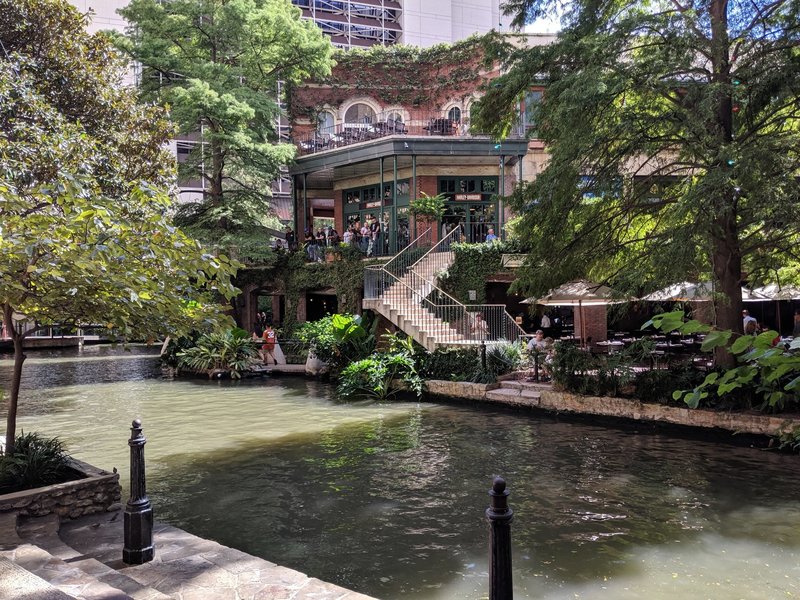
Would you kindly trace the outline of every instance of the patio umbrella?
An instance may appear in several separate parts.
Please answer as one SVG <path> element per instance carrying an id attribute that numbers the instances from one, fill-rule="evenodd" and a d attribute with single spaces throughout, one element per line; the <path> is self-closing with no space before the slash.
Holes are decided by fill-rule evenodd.
<path id="1" fill-rule="evenodd" d="M 800 300 L 800 288 L 788 285 L 784 286 L 777 284 L 771 284 L 752 290 L 765 298 L 776 301 L 776 311 L 778 332 L 782 329 L 780 305 L 780 301 L 785 300 Z"/>
<path id="2" fill-rule="evenodd" d="M 564 284 L 551 290 L 544 296 L 540 298 L 528 298 L 521 303 L 559 306 L 569 306 L 578 307 L 581 318 L 581 344 L 585 342 L 585 320 L 583 314 L 583 306 L 602 306 L 630 301 L 633 298 L 627 298 L 607 286 L 583 280 L 579 280 Z"/>
<path id="3" fill-rule="evenodd" d="M 667 287 L 642 297 L 641 300 L 647 301 L 666 302 L 704 302 L 711 301 L 714 290 L 713 283 L 709 282 L 681 282 Z M 742 287 L 742 301 L 762 301 L 771 300 L 767 296 L 749 288 Z"/>

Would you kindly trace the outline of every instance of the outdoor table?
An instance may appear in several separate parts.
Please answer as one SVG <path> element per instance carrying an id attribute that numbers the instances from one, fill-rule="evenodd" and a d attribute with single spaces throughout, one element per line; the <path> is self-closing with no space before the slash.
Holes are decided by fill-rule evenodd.
<path id="1" fill-rule="evenodd" d="M 623 342 L 619 341 L 600 341 L 602 342 L 597 342 L 597 346 L 607 349 L 608 353 L 610 354 L 618 351 L 624 347 Z"/>

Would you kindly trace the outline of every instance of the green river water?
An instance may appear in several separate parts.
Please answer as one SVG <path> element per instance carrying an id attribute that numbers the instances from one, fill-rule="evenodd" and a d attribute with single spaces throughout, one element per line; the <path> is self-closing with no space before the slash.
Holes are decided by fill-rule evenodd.
<path id="1" fill-rule="evenodd" d="M 148 487 L 156 518 L 319 578 L 380 598 L 429 600 L 476 599 L 487 597 L 488 526 L 483 516 L 493 475 L 502 474 L 508 481 L 515 518 L 512 525 L 515 599 L 769 600 L 800 597 L 800 459 L 794 456 L 646 432 L 564 422 L 537 415 L 454 404 L 402 402 L 389 404 L 337 402 L 329 386 L 297 377 L 221 382 L 163 379 L 153 350 L 135 346 L 130 353 L 112 347 L 87 347 L 82 351 L 32 352 L 25 366 L 18 427 L 63 437 L 74 456 L 106 469 L 117 467 L 126 481 L 130 420 L 141 417 L 145 428 Z M 12 361 L 0 356 L 0 385 L 7 387 Z"/>

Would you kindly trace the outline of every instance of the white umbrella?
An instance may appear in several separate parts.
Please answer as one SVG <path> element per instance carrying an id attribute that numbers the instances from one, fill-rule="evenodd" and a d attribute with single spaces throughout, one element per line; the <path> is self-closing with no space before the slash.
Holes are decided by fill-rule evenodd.
<path id="1" fill-rule="evenodd" d="M 540 298 L 528 298 L 522 303 L 531 304 L 537 304 L 557 306 L 569 306 L 578 307 L 581 318 L 581 344 L 585 339 L 585 320 L 583 316 L 583 307 L 590 306 L 602 306 L 630 301 L 633 299 L 624 297 L 620 294 L 607 286 L 583 280 L 579 280 L 564 284 L 551 290 L 544 296 Z"/>
<path id="2" fill-rule="evenodd" d="M 756 288 L 752 291 L 770 300 L 800 300 L 800 288 L 788 285 L 782 286 L 778 284 L 771 284 L 766 286 Z"/>
<path id="3" fill-rule="evenodd" d="M 714 291 L 713 283 L 709 282 L 681 282 L 667 287 L 642 297 L 641 300 L 662 302 L 666 301 L 679 302 L 704 302 L 711 301 Z M 757 291 L 742 287 L 742 301 L 764 301 L 771 299 L 765 295 Z"/>

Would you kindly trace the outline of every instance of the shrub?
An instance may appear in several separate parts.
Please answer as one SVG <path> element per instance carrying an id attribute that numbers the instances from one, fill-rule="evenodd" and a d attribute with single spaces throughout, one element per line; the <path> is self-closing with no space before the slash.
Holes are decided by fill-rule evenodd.
<path id="1" fill-rule="evenodd" d="M 333 314 L 316 321 L 302 324 L 296 332 L 297 337 L 309 345 L 311 350 L 317 358 L 328 364 L 333 374 L 337 374 L 349 364 L 368 357 L 375 348 L 375 338 L 374 331 L 377 321 L 373 322 L 370 327 L 364 317 L 346 314 Z"/>
<path id="2" fill-rule="evenodd" d="M 15 437 L 15 446 L 13 454 L 8 455 L 0 454 L 0 493 L 9 493 L 63 482 L 71 479 L 76 475 L 69 462 L 69 457 L 65 450 L 63 443 L 57 438 L 44 438 L 36 433 L 23 433 Z"/>
<path id="3" fill-rule="evenodd" d="M 202 335 L 193 347 L 177 352 L 179 366 L 193 370 L 202 371 L 216 369 L 229 371 L 232 378 L 240 378 L 242 372 L 246 370 L 259 361 L 257 345 L 243 329 L 235 329 L 227 332 Z"/>
<path id="4" fill-rule="evenodd" d="M 367 358 L 351 363 L 341 373 L 337 393 L 343 397 L 369 397 L 384 401 L 395 394 L 400 390 L 392 388 L 392 380 L 399 379 L 403 380 L 408 388 L 418 396 L 422 394 L 423 382 L 417 371 L 413 357 L 404 351 L 396 352 L 376 353 Z"/>
<path id="5" fill-rule="evenodd" d="M 467 347 L 463 348 L 446 348 L 438 349 L 422 357 L 420 364 L 420 374 L 426 379 L 465 381 L 471 380 L 472 376 L 480 369 L 480 360 L 478 349 L 474 347 Z"/>

